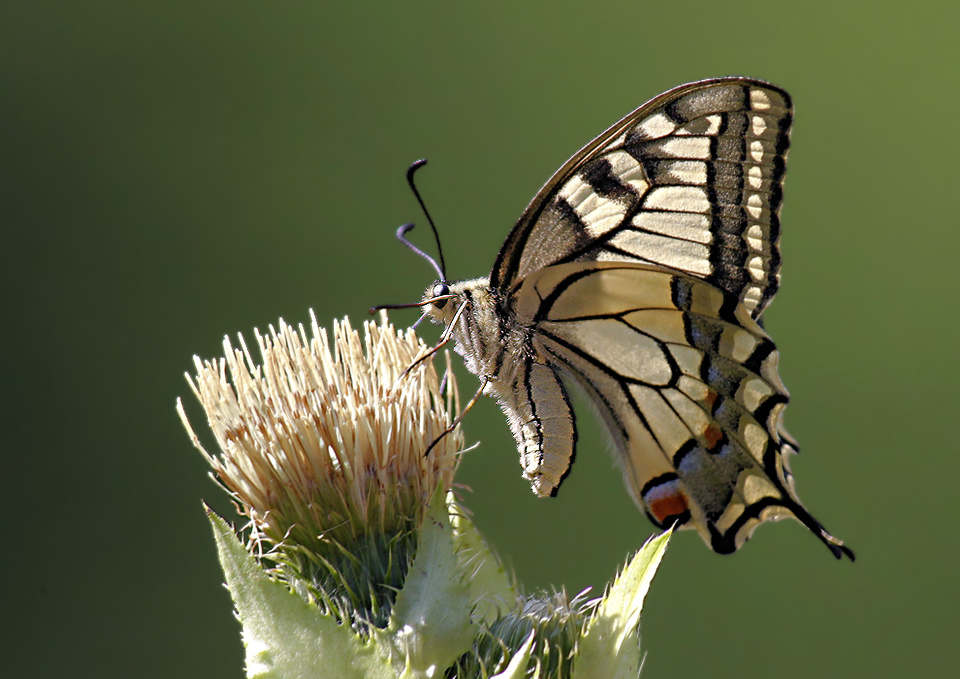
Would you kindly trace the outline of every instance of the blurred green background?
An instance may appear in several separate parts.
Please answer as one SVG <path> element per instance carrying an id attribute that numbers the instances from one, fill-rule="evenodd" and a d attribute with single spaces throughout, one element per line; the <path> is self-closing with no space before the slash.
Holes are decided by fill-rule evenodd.
<path id="1" fill-rule="evenodd" d="M 771 80 L 794 95 L 796 115 L 783 212 L 783 288 L 765 319 L 782 352 L 781 374 L 793 397 L 786 422 L 805 450 L 793 465 L 801 497 L 814 514 L 857 551 L 857 563 L 839 563 L 796 522 L 763 526 L 741 553 L 714 556 L 692 532 L 675 538 L 643 612 L 644 677 L 950 676 L 958 665 L 958 501 L 956 301 L 959 13 L 954 3 L 595 2 L 459 3 L 32 2 L 0 8 L 0 191 L 4 288 L 2 383 L 3 675 L 13 677 L 239 677 L 243 652 L 200 499 L 233 516 L 174 415 L 193 356 L 217 357 L 223 337 L 284 320 L 306 322 L 311 306 L 323 324 L 346 314 L 361 322 L 372 304 L 416 300 L 435 274 L 392 237 L 402 221 L 424 222 L 402 176 L 411 160 L 428 157 L 419 183 L 442 233 L 449 270 L 455 279 L 487 274 L 509 229 L 536 190 L 578 148 L 633 108 L 674 85 L 711 76 L 741 74 Z M 653 529 L 630 502 L 596 425 L 583 416 L 578 462 L 557 500 L 537 500 L 521 477 L 515 446 L 496 404 L 484 399 L 465 421 L 468 439 L 483 441 L 461 467 L 477 524 L 527 587 L 601 588 Z M 429 250 L 428 230 L 412 236 Z"/>

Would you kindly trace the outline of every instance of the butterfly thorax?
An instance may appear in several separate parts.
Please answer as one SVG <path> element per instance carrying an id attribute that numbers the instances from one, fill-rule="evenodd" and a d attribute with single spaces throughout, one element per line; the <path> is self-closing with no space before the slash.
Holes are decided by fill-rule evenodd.
<path id="1" fill-rule="evenodd" d="M 519 362 L 506 358 L 523 356 L 529 353 L 530 330 L 519 324 L 514 316 L 503 312 L 504 301 L 490 286 L 488 277 L 449 284 L 448 294 L 454 297 L 428 306 L 430 316 L 432 321 L 447 328 L 456 320 L 451 332 L 456 352 L 463 356 L 467 369 L 478 376 L 489 380 L 489 391 L 497 391 L 496 383 L 507 377 L 503 372 Z M 424 295 L 424 301 L 436 297 L 438 283 L 428 287 Z"/>

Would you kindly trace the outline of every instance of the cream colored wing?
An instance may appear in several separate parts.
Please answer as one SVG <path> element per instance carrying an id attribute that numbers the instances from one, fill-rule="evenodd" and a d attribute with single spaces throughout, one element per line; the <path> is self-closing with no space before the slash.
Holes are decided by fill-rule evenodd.
<path id="1" fill-rule="evenodd" d="M 514 297 L 519 323 L 533 328 L 533 351 L 555 369 L 574 377 L 593 398 L 619 450 L 626 483 L 636 502 L 658 526 L 692 523 L 713 550 L 724 554 L 737 550 L 762 521 L 793 516 L 815 533 L 838 556 L 852 553 L 809 514 L 795 494 L 786 458 L 795 449 L 781 434 L 781 415 L 789 397 L 778 376 L 776 347 L 743 304 L 701 280 L 658 267 L 640 264 L 594 262 L 554 265 L 528 275 Z M 556 385 L 544 392 L 527 391 L 538 409 L 562 411 Z M 542 448 L 541 468 L 562 469 L 566 459 L 550 460 L 550 450 Z M 534 459 L 537 452 L 528 446 L 524 459 Z"/>

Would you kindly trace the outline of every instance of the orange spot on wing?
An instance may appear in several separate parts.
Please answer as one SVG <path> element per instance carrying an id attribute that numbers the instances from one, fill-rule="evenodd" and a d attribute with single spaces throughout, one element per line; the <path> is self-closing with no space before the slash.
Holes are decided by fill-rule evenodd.
<path id="1" fill-rule="evenodd" d="M 670 491 L 659 493 L 652 493 L 648 495 L 647 500 L 648 507 L 652 515 L 662 524 L 669 517 L 680 515 L 688 509 L 688 505 L 686 499 L 680 491 L 676 489 L 671 489 Z"/>
<path id="2" fill-rule="evenodd" d="M 704 440 L 707 445 L 708 450 L 712 450 L 723 437 L 723 432 L 715 423 L 711 423 L 706 428 L 703 433 Z"/>

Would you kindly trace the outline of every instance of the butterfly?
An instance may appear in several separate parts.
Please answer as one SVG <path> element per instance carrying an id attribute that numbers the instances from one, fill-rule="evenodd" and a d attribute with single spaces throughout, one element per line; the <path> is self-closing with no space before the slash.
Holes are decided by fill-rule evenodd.
<path id="1" fill-rule="evenodd" d="M 796 493 L 787 460 L 799 447 L 781 425 L 788 394 L 777 373 L 778 351 L 760 321 L 780 282 L 779 213 L 792 118 L 791 97 L 782 89 L 755 79 L 729 77 L 689 83 L 667 91 L 623 118 L 569 159 L 534 197 L 505 241 L 489 277 L 452 283 L 431 258 L 441 278 L 427 288 L 421 304 L 481 380 L 481 392 L 497 398 L 517 442 L 523 474 L 538 496 L 555 496 L 574 460 L 578 435 L 568 387 L 579 386 L 590 397 L 615 443 L 627 488 L 638 506 L 657 527 L 694 527 L 715 553 L 736 552 L 763 521 L 794 517 L 816 535 L 838 558 L 855 554 L 808 513 Z"/>

